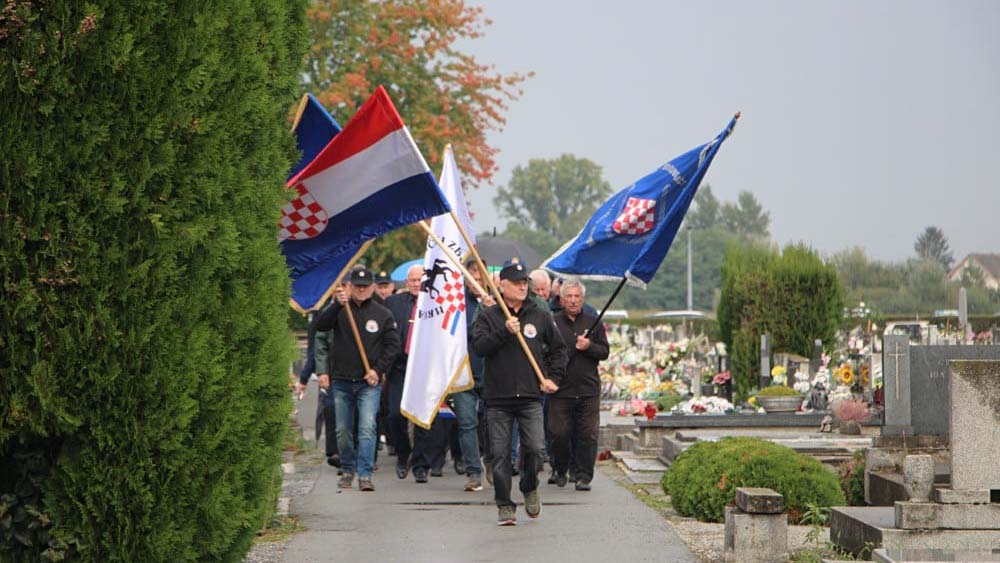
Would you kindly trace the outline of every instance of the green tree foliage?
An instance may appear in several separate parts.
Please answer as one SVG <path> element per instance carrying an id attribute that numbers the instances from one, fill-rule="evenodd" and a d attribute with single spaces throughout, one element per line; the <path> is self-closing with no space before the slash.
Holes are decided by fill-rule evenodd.
<path id="1" fill-rule="evenodd" d="M 774 349 L 810 356 L 814 339 L 831 342 L 841 319 L 843 307 L 843 291 L 834 266 L 824 263 L 815 252 L 801 245 L 788 245 L 782 252 L 758 246 L 731 249 L 726 255 L 722 270 L 722 292 L 718 313 L 721 335 L 726 345 L 732 347 L 739 332 L 745 332 L 751 343 L 758 342 L 761 334 L 770 332 Z M 734 352 L 733 372 L 735 390 L 740 397 L 746 397 L 756 386 L 760 360 L 753 354 L 738 363 Z"/>
<path id="2" fill-rule="evenodd" d="M 953 262 L 953 257 L 946 238 L 941 230 L 934 226 L 928 226 L 917 238 L 914 245 L 914 249 L 917 255 L 918 259 L 937 262 L 941 265 L 944 270 L 949 270 Z"/>
<path id="3" fill-rule="evenodd" d="M 756 438 L 728 437 L 715 442 L 698 442 L 678 456 L 664 474 L 661 483 L 665 491 L 670 495 L 673 506 L 681 514 L 709 522 L 723 522 L 725 505 L 734 503 L 736 487 L 763 487 L 772 489 L 784 496 L 786 509 L 792 522 L 798 522 L 808 505 L 824 507 L 843 505 L 846 501 L 836 475 L 828 470 L 818 461 L 793 449 Z"/>
<path id="4" fill-rule="evenodd" d="M 706 184 L 699 187 L 698 191 L 695 196 L 693 203 L 687 215 L 685 223 L 691 228 L 698 230 L 706 230 L 720 225 L 721 209 L 721 205 L 719 201 L 712 192 L 711 185 Z"/>
<path id="5" fill-rule="evenodd" d="M 982 271 L 974 267 L 964 272 L 961 280 L 954 282 L 948 280 L 944 269 L 940 262 L 932 260 L 912 260 L 901 263 L 888 263 L 871 259 L 862 248 L 857 247 L 832 254 L 830 261 L 835 265 L 846 292 L 846 302 L 852 306 L 861 302 L 883 314 L 894 315 L 930 315 L 941 309 L 953 309 L 957 307 L 959 286 L 968 288 L 968 302 L 970 315 L 993 315 L 1000 309 L 1000 292 L 985 288 Z"/>
<path id="6" fill-rule="evenodd" d="M 18 561 L 58 560 L 119 561 L 240 561 L 273 507 L 280 478 L 280 444 L 288 416 L 287 373 L 293 350 L 287 328 L 288 275 L 276 243 L 278 214 L 287 197 L 283 179 L 296 154 L 286 118 L 295 96 L 305 46 L 304 3 L 279 0 L 236 0 L 224 3 L 178 3 L 147 0 L 102 2 L 10 2 L 0 20 L 0 90 L 4 114 L 0 130 L 0 396 L 0 559 Z"/>
<path id="7" fill-rule="evenodd" d="M 543 241 L 551 250 L 534 246 L 545 256 L 577 234 L 594 212 L 611 194 L 610 184 L 602 178 L 602 168 L 592 161 L 569 154 L 565 154 L 555 159 L 531 159 L 527 166 L 515 166 L 508 186 L 499 188 L 493 203 L 501 214 L 509 219 L 506 236 L 536 245 Z M 536 233 L 542 237 L 541 241 L 532 241 Z"/>
<path id="8" fill-rule="evenodd" d="M 747 241 L 762 241 L 768 239 L 769 235 L 770 213 L 765 211 L 752 193 L 748 191 L 740 191 L 736 204 L 727 201 L 720 210 L 720 218 L 723 225 L 728 231 Z"/>

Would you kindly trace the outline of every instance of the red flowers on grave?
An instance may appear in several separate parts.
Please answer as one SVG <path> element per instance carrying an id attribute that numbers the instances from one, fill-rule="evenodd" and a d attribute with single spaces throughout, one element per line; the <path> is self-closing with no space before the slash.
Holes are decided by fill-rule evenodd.
<path id="1" fill-rule="evenodd" d="M 715 375 L 712 380 L 712 383 L 716 385 L 722 385 L 731 380 L 731 373 L 728 369 L 727 371 L 721 372 Z"/>

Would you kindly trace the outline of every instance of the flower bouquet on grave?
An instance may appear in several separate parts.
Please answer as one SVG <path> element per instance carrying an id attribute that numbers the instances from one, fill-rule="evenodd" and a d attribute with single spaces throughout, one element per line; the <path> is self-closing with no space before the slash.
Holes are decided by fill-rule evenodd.
<path id="1" fill-rule="evenodd" d="M 687 414 L 723 414 L 734 410 L 733 404 L 726 400 L 720 397 L 708 396 L 701 396 L 703 397 L 693 398 L 678 405 L 674 410 Z"/>

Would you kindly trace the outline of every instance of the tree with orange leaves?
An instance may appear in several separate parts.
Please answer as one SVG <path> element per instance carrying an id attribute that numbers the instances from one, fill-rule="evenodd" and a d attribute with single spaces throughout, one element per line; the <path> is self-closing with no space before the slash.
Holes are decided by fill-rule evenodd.
<path id="1" fill-rule="evenodd" d="M 497 150 L 486 142 L 486 131 L 502 129 L 507 103 L 521 96 L 520 85 L 531 73 L 503 75 L 456 48 L 456 41 L 480 37 L 491 22 L 483 17 L 483 8 L 468 6 L 461 0 L 313 0 L 307 12 L 312 35 L 312 46 L 306 61 L 306 86 L 342 123 L 348 119 L 380 83 L 386 87 L 430 166 L 435 169 L 445 145 L 451 142 L 456 148 L 456 158 L 468 188 L 490 181 L 497 168 L 495 157 Z"/>

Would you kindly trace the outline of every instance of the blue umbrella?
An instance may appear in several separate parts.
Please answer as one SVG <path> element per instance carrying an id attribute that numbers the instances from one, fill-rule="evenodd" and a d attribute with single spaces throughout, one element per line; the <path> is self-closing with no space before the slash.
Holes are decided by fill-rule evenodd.
<path id="1" fill-rule="evenodd" d="M 400 282 L 405 281 L 409 269 L 414 265 L 423 265 L 424 260 L 421 258 L 408 261 L 400 265 L 391 272 L 390 277 L 393 281 Z"/>

